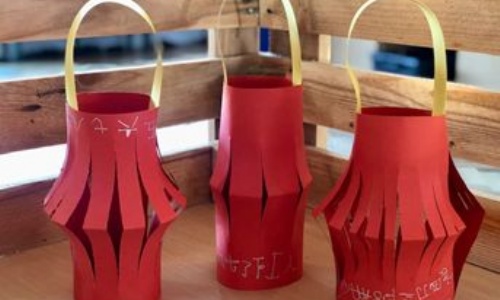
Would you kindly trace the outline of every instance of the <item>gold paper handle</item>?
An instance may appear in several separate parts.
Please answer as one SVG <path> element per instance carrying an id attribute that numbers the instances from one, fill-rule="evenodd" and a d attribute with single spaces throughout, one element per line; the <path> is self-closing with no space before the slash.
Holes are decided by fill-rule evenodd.
<path id="1" fill-rule="evenodd" d="M 446 49 L 443 32 L 437 17 L 429 7 L 423 3 L 417 0 L 408 0 L 418 6 L 424 14 L 431 30 L 434 53 L 435 70 L 434 83 L 434 99 L 432 112 L 434 116 L 440 116 L 445 114 L 447 95 L 447 66 Z M 361 113 L 362 107 L 360 84 L 349 62 L 349 43 L 356 24 L 360 17 L 367 8 L 379 0 L 369 0 L 360 7 L 353 18 L 350 25 L 346 48 L 346 60 L 345 65 L 354 89 L 357 102 L 356 107 L 356 112 Z"/>
<path id="2" fill-rule="evenodd" d="M 72 23 L 67 39 L 65 57 L 65 75 L 66 97 L 68 105 L 74 109 L 78 110 L 77 94 L 76 89 L 74 63 L 74 49 L 77 32 L 85 16 L 95 7 L 105 3 L 112 3 L 124 6 L 132 10 L 142 17 L 147 23 L 155 35 L 157 32 L 153 23 L 149 16 L 138 4 L 131 0 L 90 0 L 80 9 Z M 163 75 L 162 58 L 162 46 L 158 43 L 156 46 L 157 58 L 151 94 L 151 99 L 156 108 L 160 106 L 160 101 Z"/>
<path id="3" fill-rule="evenodd" d="M 289 37 L 291 50 L 292 72 L 292 82 L 294 86 L 298 86 L 302 85 L 303 80 L 302 73 L 302 55 L 299 32 L 296 18 L 293 7 L 289 0 L 280 0 L 284 8 L 289 30 Z M 227 84 L 228 76 L 227 65 L 225 61 L 220 40 L 221 39 L 217 39 L 217 46 L 221 57 L 221 61 L 224 75 L 224 80 Z M 221 29 L 221 20 L 224 8 L 227 0 L 222 0 L 219 12 L 218 18 L 217 29 Z"/>

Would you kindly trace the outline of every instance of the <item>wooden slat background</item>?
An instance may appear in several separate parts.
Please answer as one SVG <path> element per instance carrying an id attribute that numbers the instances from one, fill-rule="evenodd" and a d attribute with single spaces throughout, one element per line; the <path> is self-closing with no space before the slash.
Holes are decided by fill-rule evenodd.
<path id="1" fill-rule="evenodd" d="M 302 47 L 302 59 L 305 61 L 318 61 L 319 55 L 321 50 L 320 43 L 320 36 L 316 34 L 301 33 L 300 39 Z M 270 30 L 270 51 L 273 53 L 289 57 L 290 53 L 289 35 L 287 31 L 279 30 Z"/>
<path id="2" fill-rule="evenodd" d="M 0 83 L 0 93 L 2 97 L 0 104 L 0 153 L 62 143 L 66 140 L 64 79 L 60 77 L 49 78 Z M 165 66 L 164 88 L 160 118 L 160 126 L 172 125 L 186 122 L 214 118 L 218 113 L 217 97 L 220 93 L 220 63 L 214 59 L 197 63 L 184 63 Z M 130 70 L 96 73 L 78 76 L 77 80 L 80 91 L 105 91 L 109 90 L 142 92 L 147 93 L 151 86 L 153 71 L 151 67 Z"/>
<path id="3" fill-rule="evenodd" d="M 454 156 L 478 162 L 500 167 L 500 111 L 500 93 L 489 92 L 478 88 L 457 84 L 449 83 L 449 95 L 447 113 L 451 149 Z M 348 131 L 353 131 L 355 102 L 351 84 L 343 68 L 316 63 L 304 63 L 305 89 L 305 121 Z M 362 97 L 365 106 L 397 106 L 421 108 L 431 108 L 433 84 L 431 80 L 414 78 L 371 72 L 357 72 L 362 89 Z"/>
<path id="4" fill-rule="evenodd" d="M 51 223 L 43 210 L 43 201 L 54 181 L 47 181 L 27 185 L 7 190 L 0 191 L 0 256 L 64 240 L 61 230 Z M 175 154 L 164 158 L 164 168 L 170 172 L 183 193 L 187 197 L 189 206 L 208 202 L 211 197 L 208 184 L 211 173 L 212 157 L 212 148 L 208 147 Z"/>
<path id="5" fill-rule="evenodd" d="M 442 25 L 449 48 L 496 54 L 500 54 L 500 1 L 494 0 L 422 0 L 434 10 Z M 368 10 L 362 18 L 355 32 L 355 37 L 393 43 L 426 46 L 430 45 L 430 34 L 423 15 L 420 10 L 406 1 L 394 0 L 386 0 L 376 4 Z M 300 22 L 300 26 L 303 32 L 339 36 L 346 36 L 351 19 L 358 7 L 366 1 L 363 0 L 292 0 Z M 287 29 L 280 0 L 262 0 L 260 10 L 262 26 L 277 29 Z"/>
<path id="6" fill-rule="evenodd" d="M 65 132 L 64 79 L 60 77 L 47 78 L 0 83 L 0 138 L 0 154 L 7 152 L 63 143 L 66 137 Z M 196 62 L 183 62 L 166 65 L 159 122 L 159 126 L 167 126 L 215 118 L 219 116 L 222 81 L 221 62 L 217 59 L 207 59 Z M 77 77 L 79 91 L 104 91 L 108 90 L 141 92 L 148 93 L 151 85 L 153 72 L 152 66 L 119 71 L 103 72 L 81 75 Z M 244 72 L 260 59 L 253 56 L 228 58 L 228 66 L 232 73 Z M 258 66 L 256 66 L 254 71 L 258 73 Z"/>
<path id="7" fill-rule="evenodd" d="M 259 41 L 259 32 L 258 28 L 234 28 L 230 29 L 215 29 L 209 30 L 208 48 L 209 56 L 218 58 L 223 57 L 239 56 L 247 54 L 254 54 L 258 53 Z M 223 53 L 219 53 L 221 49 Z"/>
<path id="8" fill-rule="evenodd" d="M 451 151 L 454 156 L 476 162 L 500 167 L 500 110 L 500 93 L 493 92 L 470 86 L 449 82 L 448 87 L 449 95 L 447 113 Z M 304 88 L 304 122 L 312 124 L 316 124 L 352 132 L 354 130 L 355 106 L 354 92 L 344 67 L 314 62 L 303 62 Z M 431 109 L 433 82 L 428 79 L 409 77 L 377 72 L 358 71 L 357 73 L 362 89 L 362 97 L 364 106 L 394 106 Z M 264 57 L 260 60 L 261 69 L 280 69 L 282 73 L 289 69 L 289 61 L 285 59 Z"/>
<path id="9" fill-rule="evenodd" d="M 51 0 L 16 0 L 0 5 L 0 42 L 7 42 L 33 40 L 63 39 L 77 11 L 88 0 L 73 0 L 69 1 Z M 136 1 L 150 14 L 158 30 L 205 29 L 214 27 L 217 23 L 217 16 L 220 4 L 220 0 L 181 0 L 169 1 L 147 0 Z M 105 4 L 93 11 L 82 26 L 80 36 L 96 36 L 143 33 L 150 31 L 142 19 L 126 9 L 118 6 Z M 233 2 L 227 5 L 221 23 L 224 28 L 243 27 L 254 27 L 258 25 L 258 0 Z"/>

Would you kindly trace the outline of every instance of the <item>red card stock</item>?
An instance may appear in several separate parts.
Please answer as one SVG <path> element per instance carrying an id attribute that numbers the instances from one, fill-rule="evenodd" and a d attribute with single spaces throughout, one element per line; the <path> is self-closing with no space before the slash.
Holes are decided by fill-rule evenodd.
<path id="1" fill-rule="evenodd" d="M 289 80 L 279 77 L 257 76 L 230 77 L 224 91 L 218 155 L 211 183 L 216 206 L 217 272 L 218 280 L 224 285 L 237 289 L 256 290 L 282 286 L 297 280 L 302 276 L 303 226 L 307 192 L 311 182 L 305 155 L 302 110 L 302 86 L 293 86 Z"/>
<path id="2" fill-rule="evenodd" d="M 337 267 L 337 300 L 367 299 L 415 299 L 438 300 L 453 299 L 462 267 L 479 229 L 484 212 L 460 178 L 449 155 L 446 121 L 444 117 L 431 116 L 429 111 L 410 109 L 382 108 L 364 108 L 357 118 L 354 149 L 347 170 L 315 212 L 324 212 L 328 223 Z"/>
<path id="3" fill-rule="evenodd" d="M 130 93 L 93 93 L 78 95 L 79 111 L 67 107 L 68 148 L 66 161 L 62 173 L 45 200 L 45 209 L 53 221 L 63 228 L 70 241 L 74 263 L 75 277 L 75 298 L 81 300 L 141 299 L 158 299 L 160 294 L 161 244 L 163 234 L 185 205 L 185 199 L 163 170 L 158 155 L 156 133 L 158 109 L 151 107 L 150 96 Z"/>

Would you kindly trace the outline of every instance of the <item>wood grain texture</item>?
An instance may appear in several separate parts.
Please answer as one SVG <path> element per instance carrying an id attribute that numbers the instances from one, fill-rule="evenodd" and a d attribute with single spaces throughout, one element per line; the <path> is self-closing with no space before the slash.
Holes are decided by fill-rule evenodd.
<path id="1" fill-rule="evenodd" d="M 31 40 L 38 40 L 61 39 L 65 38 L 71 23 L 76 13 L 87 0 L 62 1 L 58 0 L 17 0 L 0 5 L 0 42 L 7 42 Z M 174 30 L 211 28 L 216 26 L 220 0 L 179 0 L 173 1 L 139 0 L 137 2 L 150 14 L 156 26 L 159 31 Z M 81 37 L 144 33 L 150 31 L 142 19 L 126 9 L 118 6 L 106 4 L 92 12 L 82 26 L 80 33 Z M 221 21 L 222 27 L 226 28 L 243 27 L 256 27 L 258 23 L 258 0 L 236 2 L 232 5 L 227 5 Z"/>
<path id="2" fill-rule="evenodd" d="M 302 49 L 302 59 L 306 61 L 318 61 L 321 52 L 320 43 L 320 36 L 315 34 L 301 33 L 300 38 Z M 282 56 L 289 57 L 291 49 L 290 50 L 289 36 L 287 31 L 279 30 L 270 30 L 270 48 L 271 52 Z"/>
<path id="3" fill-rule="evenodd" d="M 482 205 L 486 211 L 486 217 L 484 221 L 479 235 L 468 259 L 469 263 L 473 264 L 494 272 L 500 273 L 500 202 L 480 197 L 478 197 Z M 310 204 L 314 206 L 318 203 L 326 196 L 346 167 L 347 161 L 323 150 L 311 147 L 309 147 L 308 152 L 309 164 L 312 175 L 314 179 L 312 189 L 310 193 Z"/>
<path id="4" fill-rule="evenodd" d="M 485 164 L 500 167 L 500 98 L 500 93 L 493 92 L 470 86 L 448 82 L 448 93 L 447 116 L 451 151 L 454 156 Z M 354 92 L 345 69 L 341 67 L 317 62 L 303 62 L 304 86 L 304 122 L 354 132 L 355 105 Z M 358 71 L 357 75 L 361 85 L 363 106 L 391 106 L 421 108 L 427 109 L 431 107 L 432 99 L 433 81 L 426 79 L 394 75 L 386 73 Z M 271 70 L 275 73 L 285 73 L 289 68 L 289 60 L 284 58 L 266 57 L 261 57 L 258 63 L 261 70 Z"/>
<path id="5" fill-rule="evenodd" d="M 492 201 L 486 198 L 478 197 L 481 204 L 486 211 L 486 217 L 482 225 L 482 227 L 473 249 L 468 258 L 469 262 L 486 269 L 500 273 L 500 202 Z"/>
<path id="6" fill-rule="evenodd" d="M 53 181 L 45 181 L 0 191 L 0 256 L 11 253 L 60 241 L 64 239 L 60 230 L 53 225 L 43 211 L 43 200 L 53 184 Z M 211 173 L 212 155 L 212 148 L 203 148 L 172 155 L 164 158 L 164 168 L 170 172 L 183 193 L 187 197 L 189 206 L 209 202 L 211 197 L 208 184 Z"/>
<path id="7" fill-rule="evenodd" d="M 434 10 L 442 25 L 449 48 L 495 54 L 500 54 L 500 2 L 496 0 L 446 0 L 422 0 Z M 425 46 L 430 46 L 430 34 L 423 15 L 415 6 L 405 1 L 393 0 L 387 0 L 376 4 L 365 13 L 355 31 L 354 37 L 392 43 Z M 362 0 L 293 0 L 294 6 L 303 32 L 322 34 L 326 34 L 343 37 L 347 35 L 349 24 L 357 8 L 366 1 Z M 260 8 L 261 22 L 262 26 L 278 29 L 287 29 L 281 5 L 279 0 L 262 0 Z"/>
<path id="8" fill-rule="evenodd" d="M 454 156 L 478 162 L 496 166 L 500 166 L 500 102 L 500 93 L 490 92 L 472 87 L 450 83 L 447 116 L 451 149 Z M 352 87 L 343 68 L 317 63 L 304 63 L 305 88 L 304 113 L 305 122 L 317 124 L 348 131 L 354 131 L 355 103 Z M 364 106 L 396 106 L 420 108 L 431 108 L 433 84 L 431 80 L 405 77 L 372 72 L 357 72 L 360 81 Z"/>
<path id="9" fill-rule="evenodd" d="M 321 219 L 314 220 L 308 212 L 306 217 L 304 263 L 304 275 L 302 280 L 283 288 L 257 292 L 245 292 L 228 289 L 218 284 L 215 278 L 215 253 L 213 206 L 208 204 L 193 207 L 184 212 L 168 231 L 164 240 L 162 274 L 162 299 L 201 300 L 258 300 L 262 299 L 277 300 L 302 300 L 306 299 L 323 300 L 330 300 L 335 298 L 335 275 L 333 257 L 325 222 Z M 65 300 L 72 298 L 72 267 L 68 243 L 63 242 L 29 251 L 0 260 L 0 299 L 11 299 L 36 300 L 40 299 Z M 456 300 L 492 300 L 500 298 L 500 291 L 497 287 L 500 275 L 466 264 Z"/>
<path id="10" fill-rule="evenodd" d="M 213 29 L 209 31 L 208 50 L 210 57 L 225 57 L 238 56 L 248 54 L 256 54 L 259 50 L 259 30 L 256 28 L 235 28 L 231 29 Z M 218 44 L 218 39 L 220 39 L 220 47 Z M 219 53 L 221 49 L 223 53 Z"/>
<path id="11" fill-rule="evenodd" d="M 62 76 L 53 78 L 37 79 L 0 83 L 0 141 L 0 154 L 8 152 L 62 143 L 65 141 L 65 106 L 64 85 Z M 221 62 L 217 59 L 206 59 L 201 61 L 191 62 L 184 62 L 165 65 L 162 98 L 159 120 L 160 127 L 215 118 L 219 116 L 222 81 Z M 88 74 L 77 76 L 78 91 L 117 91 L 140 92 L 148 93 L 151 86 L 153 71 L 151 66 L 137 68 Z M 228 60 L 229 69 L 233 72 L 242 72 L 253 65 L 254 57 L 236 57 Z"/>

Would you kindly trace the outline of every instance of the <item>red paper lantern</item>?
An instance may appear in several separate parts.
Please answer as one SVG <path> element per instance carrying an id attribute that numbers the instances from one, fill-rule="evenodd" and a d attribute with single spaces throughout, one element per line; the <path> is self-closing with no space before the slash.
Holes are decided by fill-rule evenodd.
<path id="1" fill-rule="evenodd" d="M 297 29 L 290 2 L 283 0 L 291 27 L 293 71 L 293 82 L 283 77 L 261 76 L 240 76 L 230 77 L 225 84 L 223 94 L 219 147 L 216 164 L 211 182 L 216 206 L 217 274 L 218 279 L 222 284 L 235 289 L 255 290 L 272 288 L 288 284 L 302 277 L 303 231 L 307 192 L 311 182 L 305 155 L 302 110 L 302 92 L 300 68 L 300 49 Z"/>
<path id="2" fill-rule="evenodd" d="M 163 234 L 185 205 L 185 199 L 163 170 L 158 154 L 156 130 L 162 73 L 161 50 L 159 54 L 152 96 L 134 93 L 84 93 L 76 95 L 74 86 L 73 49 L 76 32 L 86 13 L 101 3 L 114 2 L 133 9 L 146 19 L 152 28 L 152 23 L 143 10 L 132 1 L 127 0 L 119 1 L 96 0 L 87 2 L 77 16 L 70 32 L 66 53 L 67 115 L 68 144 L 66 161 L 62 172 L 45 201 L 45 210 L 52 220 L 62 228 L 70 240 L 74 265 L 75 299 L 84 300 L 135 299 L 158 299 L 160 295 L 161 259 L 161 247 Z"/>
<path id="3" fill-rule="evenodd" d="M 478 232 L 484 212 L 458 175 L 449 154 L 446 120 L 443 116 L 446 98 L 446 60 L 444 40 L 439 22 L 430 9 L 419 1 L 411 0 L 422 9 L 431 25 L 435 50 L 436 71 L 433 112 L 423 110 L 385 107 L 361 109 L 359 83 L 347 62 L 347 68 L 356 91 L 358 106 L 354 147 L 348 167 L 333 189 L 316 210 L 316 214 L 323 211 L 327 220 L 336 261 L 337 275 L 337 300 L 370 299 L 393 300 L 406 299 L 449 300 L 454 298 L 459 276 L 466 257 Z M 350 37 L 356 22 L 364 10 L 378 0 L 372 0 L 365 3 L 358 11 L 351 24 Z"/>

